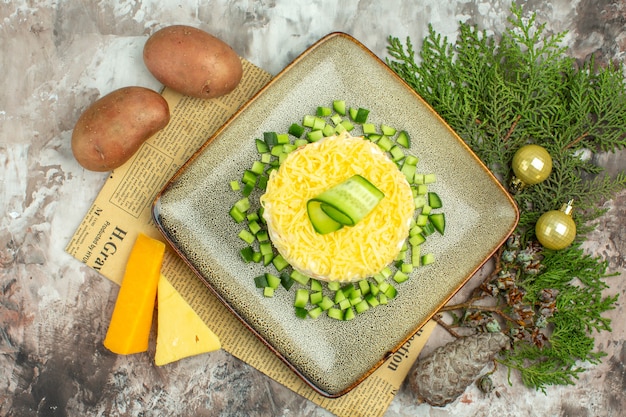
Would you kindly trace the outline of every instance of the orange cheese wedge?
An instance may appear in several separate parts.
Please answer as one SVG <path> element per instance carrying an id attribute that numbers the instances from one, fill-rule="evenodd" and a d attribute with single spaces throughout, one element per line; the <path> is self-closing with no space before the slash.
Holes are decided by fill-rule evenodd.
<path id="1" fill-rule="evenodd" d="M 103 343 L 106 348 L 117 354 L 131 354 L 147 351 L 154 310 L 161 267 L 165 250 L 165 243 L 140 233 L 132 248 L 106 336 Z"/>
<path id="2" fill-rule="evenodd" d="M 156 365 L 161 366 L 188 357 L 220 349 L 221 345 L 219 338 L 208 328 L 204 322 L 165 277 L 161 275 L 158 286 L 158 322 L 155 361 Z"/>

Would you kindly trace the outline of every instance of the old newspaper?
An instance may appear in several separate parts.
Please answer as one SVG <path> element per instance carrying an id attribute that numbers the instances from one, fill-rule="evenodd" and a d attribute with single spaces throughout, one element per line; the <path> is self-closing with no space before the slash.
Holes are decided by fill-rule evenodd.
<path id="1" fill-rule="evenodd" d="M 71 255 L 116 283 L 120 284 L 131 248 L 139 232 L 163 240 L 151 217 L 151 206 L 156 195 L 181 166 L 193 155 L 195 151 L 247 101 L 271 79 L 270 74 L 244 60 L 244 75 L 240 84 L 232 93 L 216 99 L 204 100 L 187 97 L 167 89 L 162 92 L 170 107 L 171 119 L 166 128 L 148 140 L 130 161 L 112 172 L 65 249 Z M 219 337 L 225 350 L 287 387 L 340 417 L 369 416 L 380 416 L 384 414 L 433 329 L 433 323 L 429 322 L 412 338 L 361 384 L 347 394 L 337 399 L 324 398 L 309 387 L 258 339 L 240 323 L 200 281 L 187 266 L 172 250 L 165 255 L 162 272 L 200 316 Z"/>

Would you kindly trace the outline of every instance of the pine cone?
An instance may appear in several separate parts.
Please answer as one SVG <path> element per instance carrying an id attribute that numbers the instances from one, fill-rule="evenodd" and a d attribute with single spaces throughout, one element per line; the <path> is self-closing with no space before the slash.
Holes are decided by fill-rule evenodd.
<path id="1" fill-rule="evenodd" d="M 444 406 L 457 398 L 479 377 L 481 372 L 497 353 L 510 344 L 510 338 L 501 332 L 494 333 L 481 333 L 457 339 L 436 349 L 429 357 L 419 360 L 412 371 L 409 378 L 409 385 L 417 395 L 419 400 L 435 406 Z"/>

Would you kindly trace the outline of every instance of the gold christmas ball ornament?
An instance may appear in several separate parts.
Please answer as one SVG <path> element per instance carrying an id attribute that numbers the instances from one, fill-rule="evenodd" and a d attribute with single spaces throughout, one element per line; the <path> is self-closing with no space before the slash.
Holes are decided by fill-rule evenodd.
<path id="1" fill-rule="evenodd" d="M 562 206 L 560 210 L 554 210 L 544 213 L 538 220 L 535 227 L 536 236 L 539 241 L 545 248 L 553 250 L 560 250 L 569 246 L 573 241 L 576 235 L 576 225 L 572 217 L 573 205 L 573 201 L 570 201 Z"/>
<path id="2" fill-rule="evenodd" d="M 552 170 L 552 158 L 545 148 L 534 144 L 522 146 L 515 154 L 512 161 L 512 168 L 514 175 L 510 185 L 511 191 L 518 192 L 525 187 L 529 185 L 535 185 L 545 180 L 550 174 Z"/>

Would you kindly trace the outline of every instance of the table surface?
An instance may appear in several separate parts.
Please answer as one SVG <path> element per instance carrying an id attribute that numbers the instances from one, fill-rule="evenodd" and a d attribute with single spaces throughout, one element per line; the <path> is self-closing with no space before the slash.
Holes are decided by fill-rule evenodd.
<path id="1" fill-rule="evenodd" d="M 138 85 L 158 90 L 161 86 L 146 70 L 140 54 L 148 35 L 160 27 L 180 23 L 200 27 L 229 43 L 243 57 L 274 75 L 320 37 L 337 30 L 353 35 L 381 58 L 386 58 L 387 37 L 411 38 L 418 49 L 430 23 L 440 33 L 454 38 L 460 21 L 475 23 L 497 35 L 505 27 L 511 1 L 351 1 L 315 0 L 304 3 L 292 0 L 138 1 L 14 1 L 0 4 L 0 61 L 3 76 L 0 81 L 0 190 L 0 415 L 19 416 L 133 415 L 208 416 L 328 416 L 332 415 L 223 351 L 187 359 L 164 371 L 148 365 L 146 356 L 116 357 L 100 346 L 119 288 L 64 252 L 64 248 L 108 175 L 83 170 L 72 157 L 69 137 L 80 113 L 95 99 L 121 86 Z M 485 394 L 471 386 L 458 401 L 442 409 L 420 404 L 405 383 L 386 413 L 387 417 L 461 415 L 500 416 L 614 416 L 626 409 L 626 330 L 622 300 L 605 316 L 612 319 L 613 331 L 596 335 L 597 346 L 608 353 L 600 365 L 589 366 L 574 386 L 549 387 L 547 395 L 522 387 L 513 374 L 510 386 L 504 368 L 494 374 L 497 393 Z M 527 1 L 524 10 L 534 10 L 550 32 L 569 31 L 565 39 L 572 55 L 582 60 L 594 53 L 601 61 L 623 60 L 626 52 L 625 2 L 575 0 Z M 608 210 L 584 246 L 590 253 L 604 257 L 617 277 L 611 279 L 607 294 L 623 294 L 626 289 L 626 191 L 604 204 Z M 593 157 L 613 174 L 626 165 L 626 152 Z M 437 328 L 422 354 L 445 342 L 446 333 Z"/>

